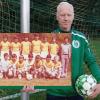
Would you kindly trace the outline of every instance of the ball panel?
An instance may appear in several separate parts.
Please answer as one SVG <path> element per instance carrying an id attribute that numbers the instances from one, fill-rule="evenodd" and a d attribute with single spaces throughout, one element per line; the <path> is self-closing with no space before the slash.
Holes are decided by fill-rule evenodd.
<path id="1" fill-rule="evenodd" d="M 81 75 L 77 80 L 75 84 L 76 91 L 77 91 L 79 95 L 80 93 L 80 95 L 85 97 L 91 95 L 92 94 L 92 90 L 97 83 L 96 79 L 91 75 L 83 74 L 85 75 Z"/>

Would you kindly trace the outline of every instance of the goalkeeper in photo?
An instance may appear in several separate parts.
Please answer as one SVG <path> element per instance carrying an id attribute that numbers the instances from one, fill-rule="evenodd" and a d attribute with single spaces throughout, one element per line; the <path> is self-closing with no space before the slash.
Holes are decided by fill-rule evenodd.
<path id="1" fill-rule="evenodd" d="M 85 100 L 83 99 L 85 98 L 78 94 L 78 93 L 75 88 L 75 84 L 77 81 L 77 80 L 81 75 L 86 74 L 84 71 L 84 62 L 86 63 L 89 69 L 96 80 L 97 82 L 92 90 L 92 93 L 87 97 L 91 98 L 95 98 L 95 97 L 100 94 L 100 68 L 96 62 L 95 58 L 92 51 L 89 46 L 88 40 L 87 39 L 83 33 L 78 31 L 74 29 L 72 29 L 72 25 L 74 18 L 74 9 L 73 5 L 69 3 L 64 1 L 64 2 L 59 3 L 57 7 L 56 18 L 58 22 L 58 28 L 55 30 L 54 31 L 55 34 L 70 33 L 71 33 L 72 37 L 72 43 L 71 48 L 72 52 L 71 59 L 72 64 L 71 62 L 72 68 L 71 66 L 72 74 L 72 86 L 61 87 L 63 88 L 61 89 L 48 89 L 47 92 L 47 99 L 45 100 Z M 92 79 L 91 77 L 90 79 Z"/>

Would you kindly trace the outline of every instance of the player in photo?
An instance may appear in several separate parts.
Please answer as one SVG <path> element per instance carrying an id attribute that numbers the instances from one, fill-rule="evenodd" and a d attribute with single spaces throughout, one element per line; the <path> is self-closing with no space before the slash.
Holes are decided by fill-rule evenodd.
<path id="1" fill-rule="evenodd" d="M 24 41 L 21 42 L 21 52 L 24 57 L 25 60 L 28 59 L 28 54 L 30 53 L 31 49 L 31 42 L 29 42 L 29 38 L 28 37 L 24 37 Z"/>
<path id="2" fill-rule="evenodd" d="M 4 78 L 7 78 L 7 73 L 9 66 L 9 54 L 8 53 L 4 53 L 4 59 L 1 60 L 0 65 L 2 69 L 4 76 Z"/>
<path id="3" fill-rule="evenodd" d="M 51 44 L 50 42 L 49 52 L 51 56 L 52 61 L 57 54 L 59 50 L 59 45 L 55 42 L 57 42 L 55 37 L 53 37 L 52 40 Z"/>
<path id="4" fill-rule="evenodd" d="M 25 73 L 25 62 L 24 57 L 25 56 L 21 55 L 20 54 L 18 62 L 16 63 L 17 75 L 18 77 L 18 74 L 22 74 Z"/>
<path id="5" fill-rule="evenodd" d="M 34 56 L 35 59 L 36 55 L 40 55 L 41 51 L 41 41 L 39 39 L 39 34 L 35 34 L 34 39 L 32 42 L 32 52 Z"/>
<path id="6" fill-rule="evenodd" d="M 41 47 L 41 52 L 40 56 L 45 59 L 49 53 L 49 47 L 50 45 L 48 41 L 46 36 L 44 36 L 42 40 Z"/>
<path id="7" fill-rule="evenodd" d="M 60 57 L 61 56 L 62 70 L 62 77 L 65 77 L 67 74 L 69 63 L 69 62 L 71 58 L 71 43 L 69 43 L 69 39 L 70 38 L 66 37 L 65 36 L 64 41 L 65 42 L 61 43 L 60 51 L 61 53 Z"/>
<path id="8" fill-rule="evenodd" d="M 34 58 L 33 54 L 28 54 L 28 58 L 25 62 L 25 66 L 28 72 L 30 69 L 31 69 L 34 63 L 34 59 L 32 58 Z"/>
<path id="9" fill-rule="evenodd" d="M 53 61 L 54 65 L 53 71 L 54 75 L 54 77 L 59 79 L 60 77 L 61 79 L 61 69 L 62 67 L 60 59 L 58 55 L 56 56 L 55 56 Z"/>
<path id="10" fill-rule="evenodd" d="M 9 67 L 13 69 L 14 76 L 16 79 L 16 66 L 18 59 L 17 60 L 17 55 L 16 54 L 12 54 L 11 58 L 9 62 Z"/>
<path id="11" fill-rule="evenodd" d="M 43 63 L 41 58 L 40 55 L 38 55 L 35 57 L 35 61 L 33 65 L 34 69 L 34 78 L 41 78 L 42 77 L 43 69 Z"/>
<path id="12" fill-rule="evenodd" d="M 16 54 L 17 58 L 19 58 L 21 50 L 21 45 L 19 41 L 18 37 L 15 37 L 13 42 L 11 44 L 11 54 Z"/>
<path id="13" fill-rule="evenodd" d="M 43 61 L 43 65 L 45 68 L 45 73 L 46 71 L 45 76 L 47 78 L 53 78 L 54 74 L 53 72 L 54 66 L 54 64 L 52 60 L 51 59 L 51 55 L 47 55 L 46 60 Z"/>
<path id="14" fill-rule="evenodd" d="M 4 36 L 3 39 L 0 44 L 0 48 L 1 56 L 1 60 L 4 59 L 4 54 L 7 53 L 9 54 L 10 48 L 10 42 L 8 41 L 8 37 L 6 36 Z"/>

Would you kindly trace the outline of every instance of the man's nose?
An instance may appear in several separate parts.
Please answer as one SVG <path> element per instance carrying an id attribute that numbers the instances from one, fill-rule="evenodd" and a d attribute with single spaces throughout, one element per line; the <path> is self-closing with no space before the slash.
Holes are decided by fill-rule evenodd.
<path id="1" fill-rule="evenodd" d="M 66 14 L 64 17 L 64 20 L 68 21 L 66 20 L 68 20 L 68 16 Z"/>

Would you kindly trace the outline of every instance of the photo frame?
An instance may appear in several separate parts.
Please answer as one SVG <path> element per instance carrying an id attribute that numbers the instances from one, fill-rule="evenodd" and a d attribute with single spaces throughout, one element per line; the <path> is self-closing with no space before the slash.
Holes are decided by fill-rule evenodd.
<path id="1" fill-rule="evenodd" d="M 69 32 L 68 34 L 62 33 L 61 34 L 57 33 L 58 34 L 52 33 L 9 33 L 2 33 L 4 34 L 0 34 L 0 86 L 45 86 L 43 87 L 52 86 L 71 86 L 72 82 L 71 81 L 71 35 Z"/>

